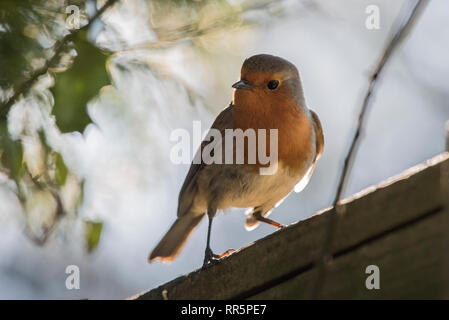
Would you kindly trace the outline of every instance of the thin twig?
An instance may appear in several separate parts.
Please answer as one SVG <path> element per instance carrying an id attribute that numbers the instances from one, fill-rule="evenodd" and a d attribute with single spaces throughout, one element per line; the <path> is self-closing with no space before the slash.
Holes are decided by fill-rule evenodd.
<path id="1" fill-rule="evenodd" d="M 54 65 L 59 58 L 60 53 L 62 52 L 68 42 L 72 40 L 76 36 L 79 31 L 86 29 L 99 17 L 104 13 L 104 11 L 114 4 L 118 0 L 108 0 L 92 17 L 87 24 L 80 28 L 73 31 L 62 38 L 63 39 L 58 40 L 54 47 L 55 48 L 53 56 L 47 61 L 43 67 L 35 71 L 30 78 L 26 80 L 22 83 L 14 90 L 14 94 L 3 104 L 0 107 L 0 120 L 5 120 L 7 115 L 9 111 L 12 106 L 22 94 L 23 94 L 37 81 L 39 77 L 47 73 L 49 69 Z"/>
<path id="2" fill-rule="evenodd" d="M 414 23 L 429 1 L 427 0 L 417 0 L 412 7 L 407 7 L 404 11 L 408 12 L 408 15 L 401 14 L 399 18 L 401 22 L 390 41 L 370 78 L 370 82 L 364 98 L 362 106 L 358 119 L 357 128 L 345 160 L 333 205 L 335 212 L 331 212 L 327 217 L 325 234 L 323 243 L 319 257 L 316 262 L 316 275 L 311 292 L 311 299 L 319 298 L 326 277 L 327 265 L 332 259 L 331 246 L 336 231 L 336 227 L 339 214 L 344 209 L 339 202 L 344 188 L 352 161 L 357 151 L 358 141 L 361 133 L 365 115 L 372 100 L 372 97 L 381 74 L 393 53 L 400 43 L 411 29 Z M 408 16 L 406 20 L 402 20 L 404 16 Z"/>

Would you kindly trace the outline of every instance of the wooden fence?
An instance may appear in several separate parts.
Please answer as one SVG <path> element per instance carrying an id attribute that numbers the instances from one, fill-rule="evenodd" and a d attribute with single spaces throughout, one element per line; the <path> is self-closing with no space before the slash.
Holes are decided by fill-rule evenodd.
<path id="1" fill-rule="evenodd" d="M 319 298 L 335 299 L 449 298 L 449 153 L 443 153 L 376 186 L 371 187 L 344 200 L 344 213 L 339 216 L 332 248 L 333 259 L 327 270 L 325 282 Z M 293 224 L 242 249 L 212 266 L 195 271 L 135 297 L 139 299 L 297 299 L 308 298 L 313 287 L 316 273 L 314 262 L 318 256 L 325 229 L 326 215 L 335 214 L 331 208 L 322 211 L 307 219 Z M 372 264 L 379 268 L 380 288 L 368 290 L 365 283 L 368 276 L 365 269 Z"/>

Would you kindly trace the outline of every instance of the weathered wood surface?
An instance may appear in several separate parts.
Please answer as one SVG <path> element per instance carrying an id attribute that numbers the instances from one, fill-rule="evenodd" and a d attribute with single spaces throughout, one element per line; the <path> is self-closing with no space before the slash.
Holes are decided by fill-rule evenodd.
<path id="1" fill-rule="evenodd" d="M 367 189 L 344 201 L 345 211 L 339 218 L 332 248 L 334 259 L 329 268 L 321 298 L 431 298 L 448 297 L 448 284 L 446 272 L 449 268 L 449 187 L 449 153 L 443 153 L 376 186 Z M 217 264 L 181 277 L 137 297 L 139 299 L 189 299 L 300 299 L 308 296 L 313 282 L 314 265 L 321 245 L 325 229 L 326 215 L 334 213 L 334 209 L 327 209 L 307 219 L 296 223 L 240 250 Z M 365 286 L 365 267 L 371 264 L 379 266 L 381 274 L 381 290 L 367 290 Z"/>
<path id="2" fill-rule="evenodd" d="M 369 241 L 346 253 L 336 257 L 329 267 L 324 287 L 319 298 L 328 299 L 420 299 L 443 298 L 447 296 L 445 290 L 448 286 L 447 265 L 447 255 L 449 248 L 448 213 L 441 210 L 429 213 L 429 215 L 393 232 L 389 232 L 375 240 Z M 251 297 L 251 299 L 296 299 L 307 298 L 307 293 L 313 280 L 314 269 L 301 274 L 296 277 Z M 367 290 L 365 283 L 368 276 L 365 272 L 368 265 L 376 265 L 380 271 L 380 289 Z"/>

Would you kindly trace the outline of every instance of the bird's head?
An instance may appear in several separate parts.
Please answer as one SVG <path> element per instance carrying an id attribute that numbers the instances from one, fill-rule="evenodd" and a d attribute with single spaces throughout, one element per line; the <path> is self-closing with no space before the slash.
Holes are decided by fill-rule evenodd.
<path id="1" fill-rule="evenodd" d="M 305 107 L 305 101 L 301 82 L 298 70 L 292 63 L 282 58 L 276 56 L 265 54 L 259 54 L 251 57 L 245 60 L 242 67 L 240 80 L 231 86 L 234 88 L 233 104 L 238 106 L 255 105 L 260 108 L 268 104 L 274 106 L 279 105 L 279 106 L 292 103 L 301 108 Z"/>

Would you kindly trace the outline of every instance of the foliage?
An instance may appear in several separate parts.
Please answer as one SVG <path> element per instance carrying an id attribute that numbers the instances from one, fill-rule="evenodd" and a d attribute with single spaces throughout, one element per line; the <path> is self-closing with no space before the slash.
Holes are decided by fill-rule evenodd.
<path id="1" fill-rule="evenodd" d="M 17 87 L 23 79 L 31 74 L 31 72 L 37 68 L 40 62 L 44 61 L 47 57 L 52 48 L 44 43 L 45 40 L 50 41 L 55 39 L 59 35 L 58 17 L 62 19 L 62 13 L 59 13 L 58 6 L 54 4 L 56 1 L 14 0 L 1 0 L 0 6 L 0 88 L 4 89 Z"/>
<path id="2" fill-rule="evenodd" d="M 134 8 L 138 15 L 142 9 L 148 11 L 148 27 L 156 36 L 156 40 L 130 47 L 126 46 L 126 39 L 115 39 L 123 47 L 112 49 L 98 46 L 96 40 L 99 31 L 107 27 L 112 34 L 115 27 L 100 23 L 103 9 L 89 10 L 98 6 L 96 0 L 0 0 L 0 171 L 16 186 L 10 190 L 15 193 L 27 218 L 26 232 L 36 243 L 43 244 L 56 225 L 58 220 L 70 213 L 76 214 L 84 191 L 84 180 L 77 178 L 65 161 L 61 147 L 50 143 L 49 132 L 67 133 L 77 131 L 81 133 L 91 121 L 87 106 L 97 95 L 102 87 L 111 83 L 108 66 L 113 63 L 114 53 L 110 50 L 132 50 L 139 49 L 152 50 L 187 40 L 193 45 L 201 49 L 203 42 L 198 40 L 216 31 L 233 26 L 240 26 L 245 23 L 242 14 L 262 5 L 271 5 L 269 1 L 185 0 L 140 0 Z M 84 220 L 87 252 L 93 251 L 100 241 L 103 222 Z M 35 107 L 46 120 L 37 126 L 30 125 L 25 115 L 22 120 L 8 118 L 12 109 L 17 108 L 19 113 L 26 114 L 25 109 Z M 68 29 L 66 7 L 73 4 L 80 8 L 81 29 Z M 63 195 L 64 189 L 75 180 L 78 190 L 69 202 Z M 111 8 L 116 2 L 118 6 L 132 6 L 131 2 L 106 0 L 97 2 Z M 11 132 L 11 125 L 22 129 Z M 45 84 L 48 79 L 53 80 L 51 84 Z M 11 121 L 23 121 L 19 125 Z"/>
<path id="3" fill-rule="evenodd" d="M 84 223 L 85 231 L 86 245 L 88 252 L 92 252 L 98 245 L 100 240 L 101 234 L 103 227 L 103 222 L 97 221 L 86 220 Z"/>
<path id="4" fill-rule="evenodd" d="M 85 31 L 80 31 L 73 43 L 77 53 L 75 61 L 66 72 L 55 73 L 55 85 L 52 89 L 55 105 L 52 112 L 56 118 L 56 123 L 62 132 L 67 132 L 76 131 L 83 132 L 84 129 L 91 121 L 86 109 L 87 102 L 96 95 L 101 88 L 109 83 L 109 79 L 105 68 L 106 64 L 107 55 L 102 53 L 99 49 L 87 40 Z"/>
<path id="5" fill-rule="evenodd" d="M 0 168 L 8 169 L 9 176 L 13 179 L 17 181 L 20 177 L 23 170 L 23 149 L 20 141 L 14 141 L 11 139 L 7 130 L 7 127 L 5 122 L 0 123 L 0 149 L 1 153 L 0 158 Z"/>

